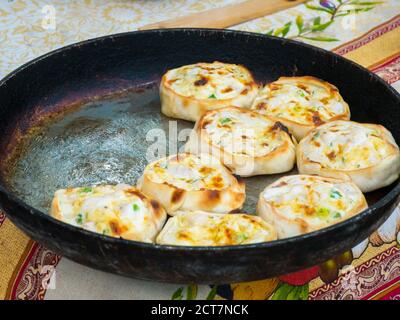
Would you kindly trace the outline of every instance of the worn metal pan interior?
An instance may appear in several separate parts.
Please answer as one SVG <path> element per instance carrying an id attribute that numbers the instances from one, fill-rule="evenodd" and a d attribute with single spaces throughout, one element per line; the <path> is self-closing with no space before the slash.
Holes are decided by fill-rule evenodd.
<path id="1" fill-rule="evenodd" d="M 385 220 L 399 200 L 400 186 L 398 182 L 378 191 L 366 195 L 370 208 L 354 218 L 329 228 L 294 238 L 253 245 L 220 247 L 189 247 L 159 246 L 112 238 L 79 229 L 55 220 L 46 214 L 55 189 L 71 186 L 122 182 L 134 184 L 145 166 L 147 149 L 154 141 L 148 133 L 163 128 L 172 154 L 184 141 L 170 141 L 174 130 L 190 129 L 194 124 L 183 121 L 174 121 L 161 115 L 158 94 L 158 85 L 162 74 L 170 68 L 201 61 L 220 61 L 243 64 L 249 68 L 260 83 L 272 81 L 281 76 L 310 75 L 318 77 L 336 85 L 351 108 L 353 119 L 357 121 L 379 123 L 387 127 L 399 143 L 400 137 L 399 121 L 400 115 L 399 96 L 392 88 L 370 72 L 351 62 L 333 54 L 301 43 L 257 34 L 232 31 L 193 29 L 175 29 L 171 30 L 134 32 L 94 39 L 54 51 L 23 66 L 0 82 L 0 204 L 10 219 L 29 236 L 58 253 L 81 263 L 103 270 L 138 278 L 172 282 L 225 283 L 259 279 L 293 271 L 320 263 L 350 248 L 364 239 Z M 280 175 L 245 178 L 247 189 L 246 211 L 253 214 L 259 192 Z"/>

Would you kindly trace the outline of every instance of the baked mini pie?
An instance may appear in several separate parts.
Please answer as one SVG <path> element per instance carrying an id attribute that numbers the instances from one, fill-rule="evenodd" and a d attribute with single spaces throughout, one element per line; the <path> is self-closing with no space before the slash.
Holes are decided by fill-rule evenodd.
<path id="1" fill-rule="evenodd" d="M 273 117 L 282 122 L 294 134 L 295 138 L 299 141 L 312 129 L 324 123 L 336 120 L 350 120 L 350 110 L 348 104 L 344 101 L 336 87 L 331 84 L 316 78 L 309 76 L 302 77 L 281 77 L 277 81 L 267 84 L 259 93 L 252 105 L 252 109 L 263 114 Z"/>
<path id="2" fill-rule="evenodd" d="M 105 235 L 144 242 L 154 242 L 156 236 L 164 225 L 167 216 L 165 211 L 157 201 L 147 197 L 134 187 L 123 184 L 117 185 L 104 185 L 88 187 L 60 189 L 56 191 L 51 206 L 50 215 L 59 220 L 84 229 Z"/>
<path id="3" fill-rule="evenodd" d="M 275 227 L 279 239 L 290 237 L 314 231 L 337 223 L 345 220 L 365 210 L 368 206 L 364 196 L 361 191 L 353 182 L 324 177 L 305 175 L 292 175 L 283 177 L 268 186 L 261 192 L 257 206 L 257 214 L 270 224 Z"/>
<path id="4" fill-rule="evenodd" d="M 157 244 L 171 245 L 194 246 L 214 246 L 241 245 L 271 241 L 277 238 L 274 228 L 259 217 L 246 214 L 219 214 L 200 211 L 180 211 L 173 217 L 168 220 L 165 226 L 156 239 Z"/>
<path id="5" fill-rule="evenodd" d="M 230 105 L 240 107 L 250 107 L 258 91 L 258 87 L 253 78 L 252 74 L 244 67 L 240 65 L 217 62 L 211 63 L 197 63 L 170 70 L 162 77 L 160 87 L 161 109 L 162 113 L 170 117 L 192 121 L 198 120 L 202 114 L 206 111 L 215 109 Z"/>
<path id="6" fill-rule="evenodd" d="M 399 148 L 390 132 L 381 125 L 360 123 L 349 121 L 335 121 L 323 125 L 310 132 L 299 144 L 297 150 L 297 165 L 300 173 L 311 174 L 317 174 L 323 176 L 340 178 L 346 180 L 353 180 L 363 192 L 367 192 L 372 191 L 390 184 L 399 178 L 400 170 L 400 153 Z"/>
<path id="7" fill-rule="evenodd" d="M 142 176 L 139 180 L 137 186 L 142 192 L 150 197 L 157 199 L 170 215 L 174 215 L 177 210 L 201 210 L 218 213 L 228 213 L 234 210 L 241 208 L 245 200 L 245 186 L 243 181 L 237 179 L 226 167 L 221 164 L 219 160 L 207 154 L 194 155 L 186 153 L 182 153 L 158 160 L 146 166 Z"/>
<path id="8" fill-rule="evenodd" d="M 247 109 L 232 107 L 227 107 L 220 109 L 206 112 L 197 122 L 185 147 L 185 151 L 192 153 L 200 153 L 204 152 L 209 153 L 218 158 L 237 175 L 244 176 L 250 176 L 264 174 L 271 174 L 289 171 L 293 168 L 295 161 L 296 142 L 288 132 L 287 128 L 279 122 L 260 114 Z"/>

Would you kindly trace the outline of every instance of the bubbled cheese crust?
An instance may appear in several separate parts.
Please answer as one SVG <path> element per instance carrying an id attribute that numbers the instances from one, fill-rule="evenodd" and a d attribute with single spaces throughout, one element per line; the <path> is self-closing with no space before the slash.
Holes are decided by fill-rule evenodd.
<path id="1" fill-rule="evenodd" d="M 341 180 L 316 176 L 302 175 L 293 175 L 284 177 L 264 189 L 260 195 L 257 207 L 257 214 L 270 224 L 274 226 L 280 239 L 298 235 L 314 231 L 342 221 L 362 211 L 368 207 L 365 199 L 361 191 L 354 183 Z"/>
<path id="2" fill-rule="evenodd" d="M 146 167 L 142 176 L 138 182 L 138 188 L 145 194 L 158 200 L 170 215 L 174 215 L 177 210 L 201 210 L 219 213 L 227 213 L 242 207 L 245 199 L 245 187 L 243 181 L 238 181 L 226 167 L 221 164 L 219 160 L 207 154 L 194 155 L 186 153 L 183 153 L 158 160 L 150 164 Z"/>
<path id="3" fill-rule="evenodd" d="M 259 217 L 245 214 L 217 214 L 198 211 L 192 212 L 178 212 L 176 216 L 170 218 L 156 240 L 157 244 L 191 246 L 214 246 L 241 245 L 271 241 L 276 239 L 276 234 L 275 229 Z"/>
<path id="4" fill-rule="evenodd" d="M 114 186 L 110 185 L 76 188 L 72 188 L 57 190 L 53 199 L 50 212 L 52 216 L 62 221 L 84 229 L 105 235 L 144 242 L 154 242 L 156 236 L 159 232 L 164 224 L 166 219 L 166 212 L 157 201 L 148 198 L 135 188 L 131 186 L 121 184 Z"/>
<path id="5" fill-rule="evenodd" d="M 349 121 L 334 121 L 321 126 L 310 132 L 300 143 L 297 149 L 297 164 L 300 173 L 313 174 L 317 174 L 322 176 L 335 177 L 347 180 L 353 180 L 363 192 L 372 191 L 390 184 L 399 178 L 400 170 L 400 155 L 399 148 L 390 132 L 381 125 L 369 124 L 365 124 Z"/>
<path id="6" fill-rule="evenodd" d="M 277 81 L 267 84 L 259 93 L 252 105 L 252 109 L 263 114 L 276 118 L 289 128 L 299 142 L 308 132 L 315 127 L 324 123 L 336 120 L 350 120 L 350 110 L 347 103 L 344 101 L 336 87 L 326 82 L 316 78 L 308 76 L 302 77 L 281 77 Z"/>
<path id="7" fill-rule="evenodd" d="M 199 63 L 170 70 L 162 77 L 160 88 L 161 108 L 162 113 L 170 117 L 193 121 L 197 121 L 204 112 L 208 110 L 212 110 L 230 105 L 240 107 L 250 107 L 257 93 L 258 88 L 250 72 L 243 66 L 218 62 L 211 63 Z"/>
<path id="8" fill-rule="evenodd" d="M 262 115 L 252 111 L 240 108 L 232 107 L 226 107 L 218 110 L 209 111 L 202 116 L 196 124 L 185 147 L 185 151 L 196 154 L 206 152 L 211 154 L 219 159 L 236 174 L 243 176 L 248 176 L 277 173 L 288 171 L 293 168 L 295 161 L 295 142 L 282 124 Z"/>

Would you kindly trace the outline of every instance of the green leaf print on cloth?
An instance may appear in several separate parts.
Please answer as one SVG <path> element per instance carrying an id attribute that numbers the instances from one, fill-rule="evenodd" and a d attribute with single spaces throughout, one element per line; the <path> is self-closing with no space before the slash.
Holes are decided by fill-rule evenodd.
<path id="1" fill-rule="evenodd" d="M 301 15 L 298 15 L 294 21 L 290 21 L 286 23 L 281 27 L 270 30 L 267 34 L 292 39 L 303 39 L 324 42 L 329 42 L 340 41 L 337 38 L 321 35 L 321 33 L 332 25 L 339 17 L 343 17 L 352 14 L 356 14 L 372 10 L 377 5 L 384 3 L 379 1 L 335 0 L 320 0 L 318 1 L 312 0 L 303 5 L 308 9 L 320 13 L 324 15 L 315 17 L 313 19 L 305 21 Z"/>

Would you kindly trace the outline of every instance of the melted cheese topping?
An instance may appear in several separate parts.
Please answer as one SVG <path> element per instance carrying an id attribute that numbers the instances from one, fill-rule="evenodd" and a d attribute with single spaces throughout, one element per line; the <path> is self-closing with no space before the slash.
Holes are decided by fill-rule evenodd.
<path id="1" fill-rule="evenodd" d="M 353 184 L 339 181 L 333 182 L 317 176 L 289 176 L 279 180 L 278 182 L 267 188 L 262 192 L 262 197 L 282 215 L 288 219 L 293 220 L 300 218 L 306 221 L 313 227 L 323 224 L 337 221 L 359 206 L 363 196 L 360 190 Z"/>
<path id="2" fill-rule="evenodd" d="M 167 223 L 162 233 L 157 239 L 157 243 L 175 245 L 200 246 L 214 246 L 235 245 L 255 243 L 270 241 L 276 239 L 275 231 L 259 217 L 243 214 L 215 214 L 198 211 L 193 212 L 182 212 L 170 219 Z"/>
<path id="3" fill-rule="evenodd" d="M 225 189 L 230 185 L 229 178 L 229 172 L 215 159 L 205 154 L 199 156 L 190 154 L 179 154 L 162 159 L 146 167 L 144 174 L 148 176 L 152 180 L 157 183 L 166 183 L 188 191 L 204 189 L 217 190 Z"/>
<path id="4" fill-rule="evenodd" d="M 151 242 L 158 231 L 154 222 L 154 218 L 139 195 L 141 193 L 131 186 L 121 184 L 114 186 L 109 185 L 90 187 L 64 189 L 56 191 L 55 196 L 58 202 L 59 213 L 63 221 L 78 227 L 98 233 L 115 237 L 119 237 L 129 233 L 131 239 Z"/>
<path id="5" fill-rule="evenodd" d="M 393 145 L 388 142 L 383 132 L 379 126 L 373 127 L 354 122 L 346 121 L 335 121 L 319 127 L 305 137 L 301 144 L 304 156 L 310 161 L 317 162 L 321 164 L 323 168 L 328 168 L 346 170 L 353 170 L 366 168 L 377 164 L 392 153 Z"/>
<path id="6" fill-rule="evenodd" d="M 265 86 L 260 92 L 253 105 L 253 109 L 261 113 L 280 118 L 290 120 L 297 123 L 309 125 L 319 125 L 335 117 L 346 114 L 347 109 L 346 104 L 341 100 L 336 88 L 332 88 L 329 90 L 325 87 L 314 84 L 305 80 L 291 81 L 279 80 Z"/>
<path id="7" fill-rule="evenodd" d="M 254 82 L 251 74 L 242 66 L 231 64 L 226 64 L 218 62 L 212 63 L 201 63 L 185 66 L 168 71 L 166 75 L 166 82 L 175 92 L 186 97 L 193 97 L 196 99 L 216 99 L 220 100 L 231 99 L 240 95 L 246 95 L 249 91 L 253 90 Z"/>
<path id="8" fill-rule="evenodd" d="M 264 156 L 276 150 L 286 142 L 291 141 L 290 137 L 285 131 L 281 130 L 281 127 L 269 119 L 253 112 L 237 108 L 224 108 L 203 118 L 203 131 L 206 132 L 211 143 L 224 149 L 231 154 L 239 154 L 252 157 L 259 156 Z"/>

